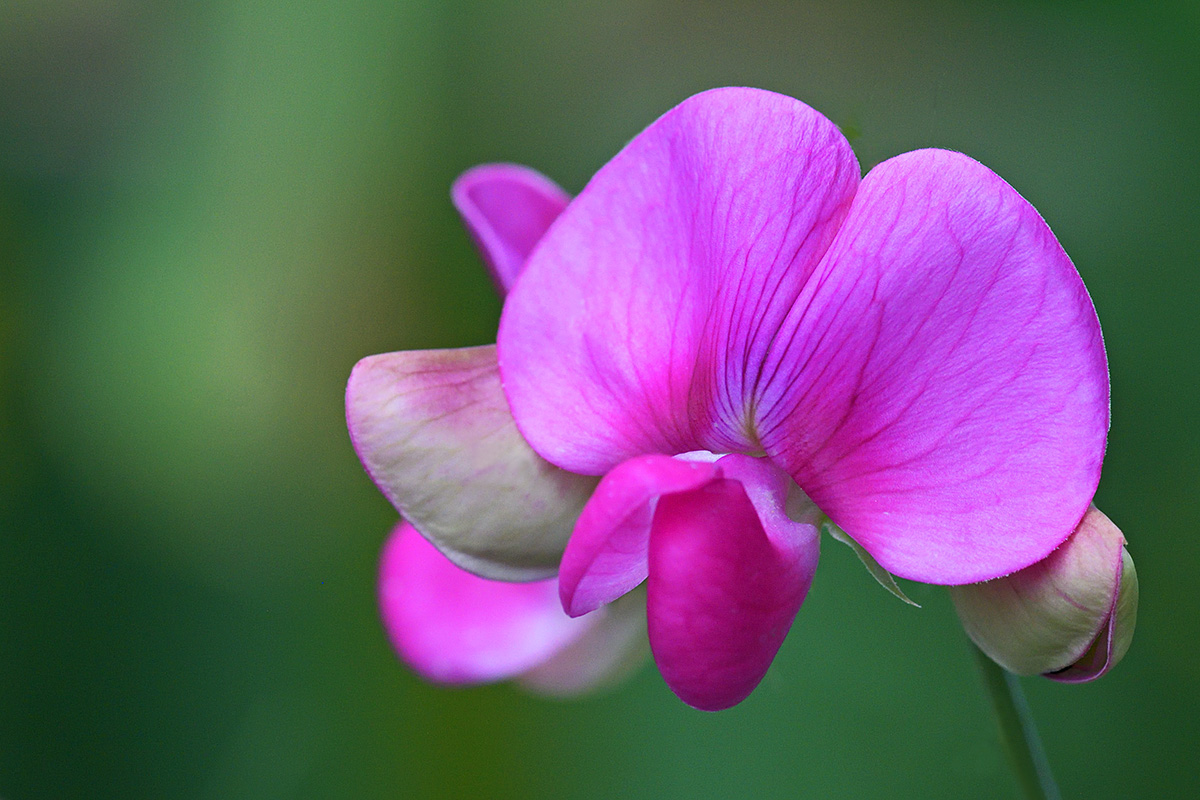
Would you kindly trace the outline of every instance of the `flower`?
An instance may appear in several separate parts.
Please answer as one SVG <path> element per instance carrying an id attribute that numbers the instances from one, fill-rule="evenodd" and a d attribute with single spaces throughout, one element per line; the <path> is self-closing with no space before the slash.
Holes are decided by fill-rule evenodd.
<path id="1" fill-rule="evenodd" d="M 484 579 L 464 570 L 426 540 L 410 522 L 396 525 L 382 551 L 379 581 L 379 603 L 384 626 L 398 655 L 422 676 L 438 683 L 467 684 L 513 679 L 529 689 L 548 694 L 576 694 L 611 682 L 641 660 L 645 637 L 645 607 L 639 600 L 610 604 L 592 618 L 572 619 L 563 612 L 556 579 L 519 583 Z M 410 498 L 396 504 L 426 522 L 455 559 L 487 570 L 490 554 L 508 551 L 490 540 L 485 548 L 455 548 L 478 505 L 442 509 L 426 495 L 392 489 L 396 475 L 408 476 L 403 459 L 429 437 L 435 442 L 447 419 L 481 438 L 460 443 L 467 463 L 442 462 L 448 484 L 438 490 L 449 495 L 458 470 L 477 483 L 491 481 L 500 497 L 479 500 L 514 503 L 507 513 L 520 513 L 519 502 L 537 503 L 537 490 L 513 498 L 512 481 L 546 480 L 549 492 L 562 491 L 564 497 L 589 489 L 594 482 L 560 473 L 533 455 L 511 431 L 502 393 L 491 378 L 495 373 L 494 347 L 465 350 L 386 354 L 364 359 L 353 372 L 347 395 L 348 425 L 369 472 L 379 476 L 386 495 Z M 569 200 L 559 187 L 534 171 L 511 165 L 485 165 L 466 172 L 455 184 L 451 195 L 502 296 L 513 282 L 534 245 Z M 526 504 L 525 535 L 548 538 L 554 563 L 570 528 L 569 521 L 553 529 L 554 513 L 540 515 Z M 472 449 L 490 436 L 516 448 L 520 470 L 515 475 L 489 474 L 488 445 Z M 521 576 L 539 570 L 540 542 L 517 541 L 534 553 L 492 569 Z M 448 403 L 469 409 L 461 424 L 453 417 L 439 417 Z M 402 441 L 394 440 L 397 419 L 411 419 L 411 427 L 398 426 Z M 410 417 L 390 417 L 398 410 L 424 409 Z M 394 454 L 402 463 L 397 467 L 388 460 Z"/>
<path id="2" fill-rule="evenodd" d="M 1037 211 L 995 174 L 962 154 L 926 149 L 880 163 L 863 180 L 849 144 L 829 121 L 797 100 L 754 89 L 720 89 L 694 96 L 660 118 L 601 169 L 543 237 L 505 303 L 497 342 L 501 377 L 518 428 L 537 453 L 566 471 L 605 476 L 580 517 L 561 563 L 560 584 L 568 613 L 582 613 L 646 579 L 649 644 L 666 681 L 684 700 L 703 709 L 739 702 L 762 677 L 806 592 L 817 558 L 817 533 L 808 516 L 779 514 L 800 491 L 886 569 L 904 578 L 954 585 L 998 577 L 1042 559 L 1071 533 L 1087 509 L 1099 479 L 1108 421 L 1108 372 L 1097 318 L 1078 274 Z M 732 455 L 711 463 L 671 459 L 693 451 Z"/>
<path id="3" fill-rule="evenodd" d="M 1047 558 L 1010 575 L 987 582 L 951 587 L 950 592 L 956 609 L 971 640 L 992 659 L 1016 675 L 1044 675 L 1060 682 L 1086 682 L 1102 676 L 1126 654 L 1136 625 L 1138 594 L 1137 576 L 1122 533 L 1103 513 L 1092 505 L 1071 537 Z"/>
<path id="4" fill-rule="evenodd" d="M 434 357 L 399 354 L 357 366 L 348 391 L 348 418 L 363 463 L 415 526 L 461 564 L 501 577 L 523 576 L 553 562 L 556 526 L 576 521 L 561 561 L 560 594 L 568 614 L 588 614 L 645 582 L 649 645 L 666 682 L 685 702 L 710 711 L 739 703 L 762 679 L 808 590 L 818 558 L 818 525 L 826 516 L 883 568 L 904 578 L 940 584 L 974 583 L 1005 575 L 1042 560 L 1069 536 L 1085 513 L 1098 483 L 1108 423 L 1107 367 L 1096 313 L 1074 267 L 1038 213 L 997 175 L 964 155 L 936 149 L 907 153 L 876 166 L 864 179 L 847 141 L 827 119 L 795 99 L 760 90 L 731 88 L 696 94 L 653 123 L 598 172 L 537 242 L 505 301 L 497 343 L 498 373 L 490 349 Z"/>

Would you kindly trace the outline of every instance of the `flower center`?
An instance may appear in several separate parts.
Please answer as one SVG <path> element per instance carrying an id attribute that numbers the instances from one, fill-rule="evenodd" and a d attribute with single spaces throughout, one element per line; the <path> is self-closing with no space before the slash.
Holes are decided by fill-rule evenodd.
<path id="1" fill-rule="evenodd" d="M 817 525 L 824 515 L 820 509 L 796 483 L 782 470 L 777 467 L 763 454 L 745 454 L 770 464 L 778 474 L 779 479 L 786 484 L 787 490 L 784 511 L 787 517 L 793 521 Z M 696 450 L 674 455 L 673 458 L 684 461 L 707 463 L 715 463 L 731 453 L 716 453 L 706 450 Z"/>

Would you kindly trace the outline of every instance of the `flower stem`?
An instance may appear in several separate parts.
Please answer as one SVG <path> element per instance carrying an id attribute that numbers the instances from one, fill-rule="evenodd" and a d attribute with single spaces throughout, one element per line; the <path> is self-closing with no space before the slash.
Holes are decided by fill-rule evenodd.
<path id="1" fill-rule="evenodd" d="M 991 701 L 1001 740 L 1011 768 L 1025 796 L 1031 800 L 1062 800 L 1053 776 L 1028 705 L 1017 676 L 1003 669 L 976 647 L 972 645 L 978 667 Z"/>

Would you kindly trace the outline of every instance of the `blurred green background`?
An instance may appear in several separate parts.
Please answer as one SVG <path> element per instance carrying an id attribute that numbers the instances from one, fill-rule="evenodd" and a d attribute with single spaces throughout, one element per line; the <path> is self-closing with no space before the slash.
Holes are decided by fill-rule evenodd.
<path id="1" fill-rule="evenodd" d="M 1200 797 L 1197 572 L 1200 242 L 1200 3 L 995 2 L 722 3 L 643 0 L 545 2 L 2 0 L 0 29 L 0 798 L 748 797 L 1005 798 L 1013 793 L 964 636 L 942 589 L 908 585 L 922 611 L 901 605 L 876 586 L 846 549 L 829 542 L 809 600 L 765 683 L 741 707 L 711 716 L 683 707 L 648 664 L 629 684 L 578 702 L 545 701 L 506 686 L 450 691 L 421 684 L 390 653 L 374 612 L 375 557 L 395 514 L 360 469 L 344 430 L 342 388 L 358 357 L 387 350 L 479 344 L 492 338 L 500 306 L 447 200 L 450 181 L 468 166 L 491 159 L 529 163 L 574 191 L 636 132 L 688 94 L 717 85 L 759 85 L 806 100 L 849 132 L 864 167 L 918 146 L 958 148 L 994 168 L 1041 210 L 1082 272 L 1103 321 L 1114 387 L 1110 450 L 1097 502 L 1129 535 L 1143 590 L 1139 631 L 1125 663 L 1093 686 L 1024 682 L 1066 797 Z"/>

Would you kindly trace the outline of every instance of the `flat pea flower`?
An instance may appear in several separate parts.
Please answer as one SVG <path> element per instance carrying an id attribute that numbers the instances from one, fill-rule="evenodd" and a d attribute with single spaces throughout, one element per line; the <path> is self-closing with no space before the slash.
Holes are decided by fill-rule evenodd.
<path id="1" fill-rule="evenodd" d="M 373 357 L 356 366 L 347 394 L 350 430 L 369 473 L 417 528 L 459 564 L 491 577 L 528 578 L 552 567 L 570 529 L 558 574 L 562 605 L 572 617 L 593 613 L 644 583 L 650 651 L 670 688 L 687 703 L 709 711 L 744 700 L 765 674 L 808 591 L 818 559 L 820 523 L 829 519 L 883 570 L 913 580 L 954 586 L 1002 577 L 1043 560 L 1071 535 L 1089 507 L 1099 479 L 1109 415 L 1107 366 L 1096 313 L 1076 270 L 1035 209 L 992 171 L 960 153 L 925 149 L 881 162 L 864 177 L 847 141 L 830 121 L 797 100 L 761 90 L 728 87 L 690 97 L 636 137 L 558 214 L 528 254 L 505 302 L 496 348 Z"/>

